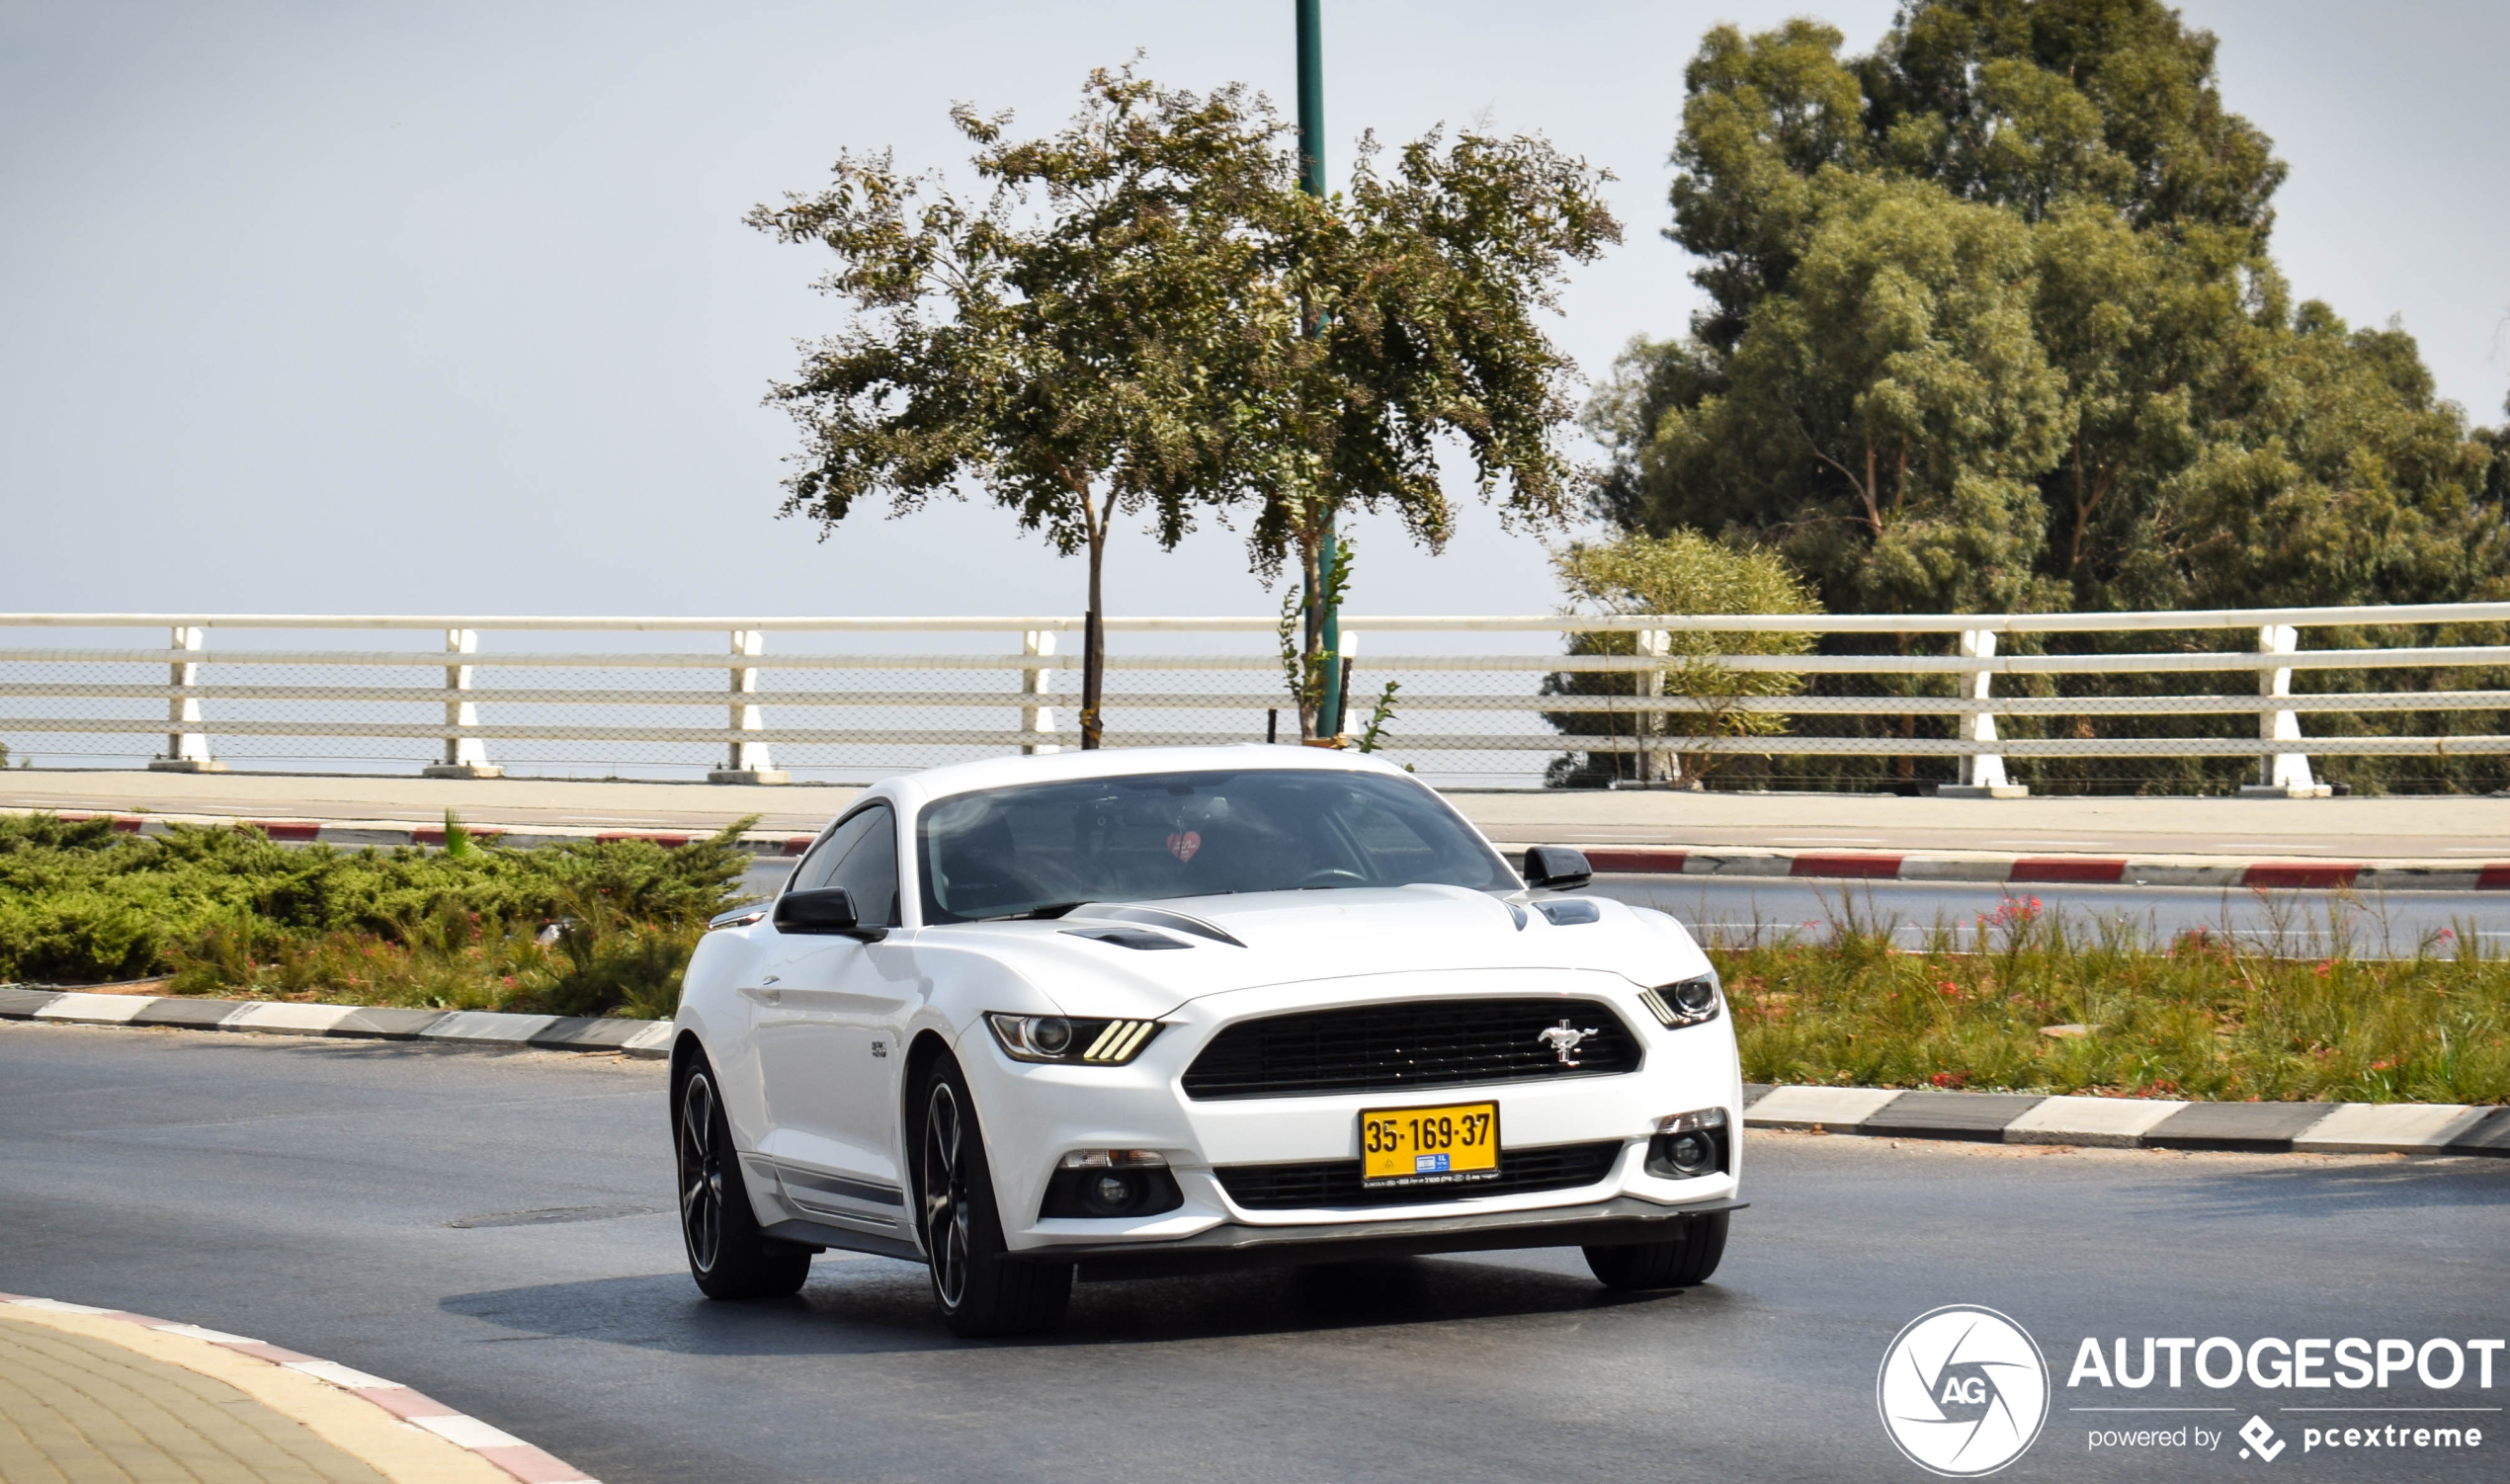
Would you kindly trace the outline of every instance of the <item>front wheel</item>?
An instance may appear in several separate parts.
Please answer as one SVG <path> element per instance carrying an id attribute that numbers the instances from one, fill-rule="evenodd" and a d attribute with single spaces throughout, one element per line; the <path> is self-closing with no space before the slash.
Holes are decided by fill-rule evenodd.
<path id="1" fill-rule="evenodd" d="M 936 1301 L 946 1325 L 961 1337 L 975 1338 L 1046 1333 L 1061 1325 L 1075 1273 L 1071 1265 L 1021 1261 L 1008 1257 L 979 1127 L 961 1068 L 945 1056 L 933 1066 L 924 1085 L 917 1173 L 921 1228 Z"/>
<path id="2" fill-rule="evenodd" d="M 1694 1286 L 1707 1280 L 1718 1267 L 1726 1241 L 1730 1212 L 1719 1211 L 1689 1218 L 1684 1237 L 1673 1241 L 1612 1246 L 1589 1246 L 1582 1249 L 1591 1272 L 1606 1287 L 1618 1290 L 1643 1290 Z"/>
<path id="3" fill-rule="evenodd" d="M 710 1068 L 701 1058 L 681 1082 L 675 1101 L 674 1119 L 681 1224 L 689 1265 L 697 1285 L 711 1298 L 731 1299 L 785 1295 L 798 1291 L 808 1276 L 810 1251 L 763 1236 L 751 1206 L 721 1102 Z"/>

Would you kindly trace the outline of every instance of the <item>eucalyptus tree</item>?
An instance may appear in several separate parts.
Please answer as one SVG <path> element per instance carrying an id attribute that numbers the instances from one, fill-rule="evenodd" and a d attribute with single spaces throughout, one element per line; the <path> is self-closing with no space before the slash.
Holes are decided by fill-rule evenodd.
<path id="1" fill-rule="evenodd" d="M 826 189 L 754 209 L 749 222 L 787 242 L 822 244 L 838 261 L 816 287 L 852 305 L 851 323 L 806 348 L 798 376 L 772 389 L 804 434 L 782 512 L 818 521 L 823 538 L 866 497 L 885 496 L 895 516 L 972 484 L 1062 553 L 1086 555 L 1088 594 L 1080 728 L 1085 749 L 1103 739 L 1104 565 L 1112 530 L 1125 516 L 1145 517 L 1164 548 L 1190 531 L 1198 503 L 1243 483 L 1228 472 L 1243 424 L 1228 370 L 1247 361 L 1246 307 L 1261 300 L 1263 240 L 1247 228 L 1286 188 L 1274 140 L 1283 130 L 1268 109 L 1233 86 L 1205 95 L 1161 88 L 1128 68 L 1092 72 L 1078 114 L 1052 136 L 1012 139 L 1009 116 L 952 110 L 985 196 L 964 200 L 940 177 L 903 174 L 888 154 L 840 156 Z"/>
<path id="2" fill-rule="evenodd" d="M 2297 306 L 2268 250 L 2274 193 L 2287 174 L 2264 133 L 2224 104 L 2216 75 L 2216 41 L 2157 0 L 1913 0 L 1871 55 L 1846 56 L 1835 29 L 1801 20 L 1756 36 L 1716 27 L 1689 64 L 1668 235 L 1695 255 L 1707 304 L 1683 339 L 1635 343 L 1588 417 L 1614 454 L 1599 503 L 1632 529 L 1696 528 L 1779 545 L 1814 577 L 1832 609 L 2163 608 L 2456 599 L 2510 577 L 2487 462 L 2400 334 L 2345 330 L 2321 305 Z"/>

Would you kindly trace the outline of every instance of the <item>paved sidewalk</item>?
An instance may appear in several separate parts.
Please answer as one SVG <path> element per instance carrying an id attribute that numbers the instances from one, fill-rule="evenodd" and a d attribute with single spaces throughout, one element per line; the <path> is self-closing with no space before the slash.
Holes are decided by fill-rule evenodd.
<path id="1" fill-rule="evenodd" d="M 592 1481 L 557 1458 L 394 1382 L 240 1337 L 114 1310 L 0 1293 L 0 1479 L 10 1484 L 87 1484 L 91 1481 L 200 1481 L 214 1484 L 511 1484 L 517 1481 Z"/>
<path id="2" fill-rule="evenodd" d="M 1451 793 L 1450 798 L 1494 839 L 1510 845 L 1549 843 L 1812 854 L 1851 852 L 1985 858 L 2293 859 L 2461 867 L 2510 856 L 2510 799 L 2461 796 L 2302 799 L 2080 797 L 1982 800 L 1845 794 L 1528 791 Z M 0 809 L 111 814 L 136 820 L 268 821 L 315 837 L 357 844 L 363 830 L 384 844 L 437 835 L 450 808 L 467 824 L 528 836 L 613 832 L 705 834 L 747 814 L 759 815 L 762 847 L 818 830 L 858 791 L 838 785 L 752 786 L 666 783 L 510 780 L 477 781 L 262 774 L 206 775 L 10 770 L 0 776 Z"/>

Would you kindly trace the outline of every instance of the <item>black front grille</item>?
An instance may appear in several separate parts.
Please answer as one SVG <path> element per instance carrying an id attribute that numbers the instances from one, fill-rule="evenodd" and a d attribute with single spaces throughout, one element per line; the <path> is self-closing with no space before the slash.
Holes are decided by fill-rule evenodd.
<path id="1" fill-rule="evenodd" d="M 1332 1094 L 1627 1073 L 1641 1063 L 1638 1042 L 1609 1007 L 1593 1000 L 1475 999 L 1390 1003 L 1272 1017 L 1233 1025 L 1214 1038 L 1183 1076 L 1187 1096 L 1202 1099 Z M 1586 1032 L 1565 1060 L 1546 1031 L 1562 1026 Z"/>
<path id="2" fill-rule="evenodd" d="M 1360 1160 L 1217 1167 L 1214 1173 L 1232 1199 L 1244 1210 L 1269 1210 L 1425 1203 L 1478 1196 L 1578 1188 L 1605 1180 L 1625 1146 L 1620 1140 L 1502 1151 L 1498 1176 L 1474 1182 L 1364 1189 Z"/>

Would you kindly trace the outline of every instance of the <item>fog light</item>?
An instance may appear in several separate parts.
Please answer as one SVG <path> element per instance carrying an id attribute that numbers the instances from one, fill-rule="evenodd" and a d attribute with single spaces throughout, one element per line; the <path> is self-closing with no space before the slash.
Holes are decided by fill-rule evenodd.
<path id="1" fill-rule="evenodd" d="M 1727 1115 L 1722 1108 L 1713 1108 L 1658 1118 L 1658 1131 L 1649 1143 L 1645 1172 L 1660 1179 L 1691 1179 L 1727 1170 Z"/>
<path id="2" fill-rule="evenodd" d="M 1100 1219 L 1157 1214 L 1183 1205 L 1183 1195 L 1161 1152 L 1142 1149 L 1091 1149 L 1063 1154 L 1050 1178 L 1040 1211 L 1041 1217 Z"/>

